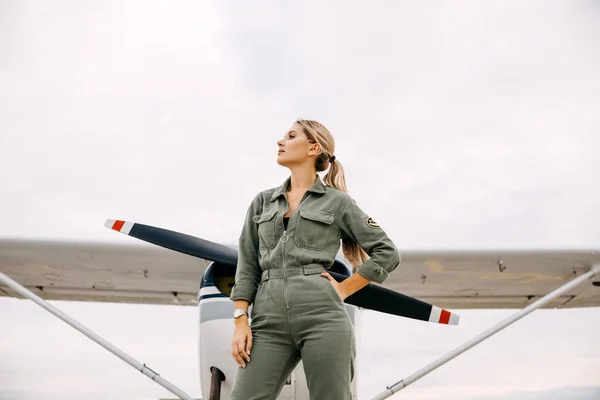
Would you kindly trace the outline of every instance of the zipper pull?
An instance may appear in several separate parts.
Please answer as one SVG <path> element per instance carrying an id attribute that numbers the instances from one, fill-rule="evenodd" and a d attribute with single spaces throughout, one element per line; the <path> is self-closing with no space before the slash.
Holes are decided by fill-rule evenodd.
<path id="1" fill-rule="evenodd" d="M 289 239 L 289 237 L 287 235 L 287 231 L 284 231 L 284 232 L 280 240 L 281 243 L 287 243 Z"/>

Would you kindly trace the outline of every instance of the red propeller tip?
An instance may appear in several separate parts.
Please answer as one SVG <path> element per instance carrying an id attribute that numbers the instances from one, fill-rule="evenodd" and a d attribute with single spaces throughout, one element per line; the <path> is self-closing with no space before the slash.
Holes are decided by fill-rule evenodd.
<path id="1" fill-rule="evenodd" d="M 429 322 L 452 325 L 458 325 L 460 317 L 458 315 L 444 309 L 434 306 L 433 305 L 430 313 Z"/>
<path id="2" fill-rule="evenodd" d="M 122 233 L 128 235 L 130 231 L 134 224 L 133 222 L 129 222 L 121 220 L 119 220 L 107 219 L 104 225 L 108 228 Z"/>

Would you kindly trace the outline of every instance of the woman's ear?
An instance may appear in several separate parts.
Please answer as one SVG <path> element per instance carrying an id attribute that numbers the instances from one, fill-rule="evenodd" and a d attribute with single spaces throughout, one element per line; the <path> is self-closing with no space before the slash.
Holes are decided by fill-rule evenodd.
<path id="1" fill-rule="evenodd" d="M 317 155 L 319 155 L 321 152 L 321 147 L 319 143 L 313 143 L 310 147 L 308 152 L 308 156 Z"/>

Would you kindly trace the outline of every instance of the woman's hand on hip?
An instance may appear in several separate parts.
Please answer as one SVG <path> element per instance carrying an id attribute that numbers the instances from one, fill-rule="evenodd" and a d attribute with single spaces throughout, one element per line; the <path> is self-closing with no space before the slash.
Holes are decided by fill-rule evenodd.
<path id="1" fill-rule="evenodd" d="M 248 322 L 247 316 L 243 316 L 238 319 L 240 320 L 235 320 L 235 328 L 232 343 L 232 356 L 239 365 L 244 368 L 246 367 L 246 362 L 250 362 L 250 352 L 252 348 L 252 332 Z"/>
<path id="2" fill-rule="evenodd" d="M 348 297 L 348 293 L 345 290 L 344 286 L 336 281 L 329 273 L 325 272 L 320 274 L 322 275 L 321 276 L 327 279 L 332 285 L 336 291 L 341 300 L 343 301 Z"/>

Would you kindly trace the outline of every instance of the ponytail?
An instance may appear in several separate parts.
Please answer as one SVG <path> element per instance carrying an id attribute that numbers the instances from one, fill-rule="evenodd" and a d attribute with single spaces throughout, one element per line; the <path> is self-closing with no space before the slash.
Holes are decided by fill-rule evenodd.
<path id="1" fill-rule="evenodd" d="M 353 273 L 368 259 L 367 253 L 361 248 L 359 244 L 349 239 L 342 239 L 342 248 L 344 256 L 346 257 L 353 267 Z M 340 162 L 336 160 L 334 160 L 324 178 L 324 182 L 327 186 L 335 188 L 343 192 L 347 193 L 344 170 Z"/>
<path id="2" fill-rule="evenodd" d="M 329 169 L 323 180 L 326 185 L 341 191 L 347 194 L 347 189 L 344 171 L 342 164 L 334 157 L 334 141 L 332 136 L 328 130 L 322 125 L 316 121 L 304 120 L 295 121 L 303 126 L 305 134 L 310 141 L 321 144 L 322 152 L 316 160 L 316 171 L 325 171 L 329 164 Z M 349 239 L 342 239 L 342 246 L 343 254 L 353 267 L 353 273 L 368 259 L 368 254 L 361 248 L 359 244 Z"/>
<path id="3" fill-rule="evenodd" d="M 327 186 L 332 187 L 344 192 L 347 192 L 347 188 L 345 180 L 345 176 L 343 168 L 340 162 L 334 159 L 327 173 L 324 177 L 324 182 Z"/>

